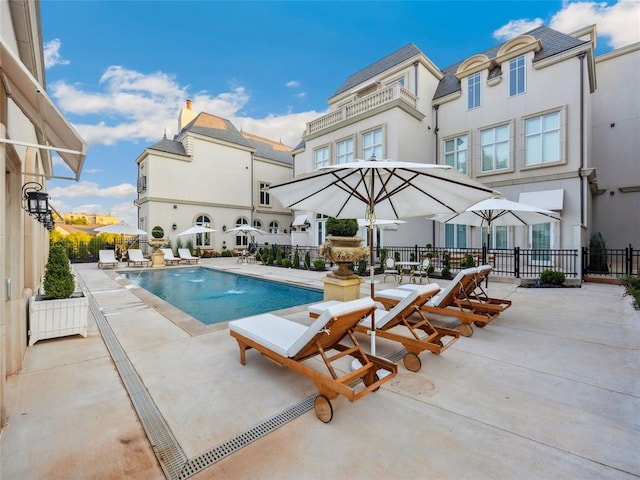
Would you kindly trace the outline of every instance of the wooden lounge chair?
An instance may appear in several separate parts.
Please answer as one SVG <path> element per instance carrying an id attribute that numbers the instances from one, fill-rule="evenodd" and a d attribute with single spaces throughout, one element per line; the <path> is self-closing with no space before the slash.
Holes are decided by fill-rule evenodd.
<path id="1" fill-rule="evenodd" d="M 476 268 L 472 267 L 460 271 L 449 283 L 446 288 L 432 298 L 420 308 L 424 311 L 445 316 L 453 316 L 461 322 L 458 328 L 461 335 L 469 337 L 474 333 L 471 324 L 479 322 L 475 325 L 485 325 L 497 317 L 498 313 L 489 311 L 483 308 L 466 308 L 469 306 L 464 297 L 475 288 Z M 415 285 L 401 285 L 396 289 L 390 289 L 377 292 L 375 300 L 380 301 L 388 310 L 405 296 L 404 292 L 419 287 Z"/>
<path id="2" fill-rule="evenodd" d="M 349 401 L 353 402 L 374 391 L 397 374 L 397 367 L 387 360 L 366 354 L 356 339 L 353 330 L 358 323 L 374 311 L 375 303 L 369 298 L 365 298 L 337 304 L 328 308 L 308 327 L 293 321 L 271 314 L 258 315 L 229 322 L 230 335 L 237 339 L 240 350 L 240 363 L 245 366 L 247 349 L 253 348 L 269 359 L 308 377 L 313 381 L 319 393 L 315 400 L 315 413 L 321 421 L 328 423 L 333 418 L 333 408 L 330 400 L 339 394 L 344 395 Z M 343 375 L 331 362 L 350 356 L 358 360 L 361 366 Z M 316 357 L 323 362 L 326 370 L 306 365 L 305 360 Z M 354 382 L 359 378 L 363 380 L 363 384 Z M 381 369 L 384 374 L 378 374 Z"/>
<path id="3" fill-rule="evenodd" d="M 117 267 L 119 263 L 117 259 L 115 258 L 115 254 L 114 250 L 99 250 L 99 256 L 98 267 L 101 269 L 107 266 L 111 266 L 115 268 Z"/>
<path id="4" fill-rule="evenodd" d="M 415 372 L 419 371 L 421 367 L 420 353 L 427 350 L 435 354 L 440 354 L 459 339 L 461 333 L 457 330 L 433 326 L 421 310 L 422 305 L 441 290 L 437 284 L 424 285 L 407 292 L 406 296 L 388 311 L 379 308 L 375 312 L 375 320 L 376 336 L 394 341 L 403 345 L 407 352 L 403 359 L 404 366 L 410 371 Z M 308 307 L 309 315 L 314 318 L 335 301 L 330 301 Z M 371 317 L 366 317 L 356 327 L 356 331 L 366 333 L 371 329 Z M 442 342 L 444 337 L 450 337 L 446 344 Z M 410 316 L 416 316 L 410 320 Z"/>
<path id="5" fill-rule="evenodd" d="M 200 257 L 192 256 L 190 251 L 186 248 L 180 248 L 178 249 L 178 253 L 180 260 L 184 263 L 191 264 L 195 264 L 199 262 Z"/>
<path id="6" fill-rule="evenodd" d="M 150 266 L 152 260 L 144 258 L 141 249 L 128 249 L 128 260 L 127 265 L 129 266 L 133 264 L 133 266 L 138 267 Z"/>
<path id="7" fill-rule="evenodd" d="M 474 282 L 474 289 L 460 298 L 459 301 L 462 307 L 481 312 L 485 311 L 499 314 L 511 306 L 511 300 L 495 298 L 489 297 L 486 291 L 482 286 L 483 283 L 492 270 L 492 266 L 487 264 L 477 267 L 477 273 Z M 477 326 L 481 328 L 487 324 L 478 323 Z"/>
<path id="8" fill-rule="evenodd" d="M 176 257 L 173 255 L 173 251 L 169 248 L 160 248 L 160 250 L 164 255 L 164 260 L 167 265 L 175 265 L 179 264 L 181 259 Z"/>

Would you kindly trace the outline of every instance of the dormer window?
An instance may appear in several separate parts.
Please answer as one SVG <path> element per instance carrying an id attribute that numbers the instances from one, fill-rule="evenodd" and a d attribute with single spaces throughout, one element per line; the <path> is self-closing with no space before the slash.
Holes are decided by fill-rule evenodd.
<path id="1" fill-rule="evenodd" d="M 513 96 L 524 93 L 526 85 L 525 78 L 525 56 L 522 55 L 509 61 L 509 95 Z"/>
<path id="2" fill-rule="evenodd" d="M 468 108 L 470 110 L 476 108 L 480 106 L 480 95 L 481 77 L 480 73 L 475 73 L 477 74 L 470 75 L 467 79 Z"/>

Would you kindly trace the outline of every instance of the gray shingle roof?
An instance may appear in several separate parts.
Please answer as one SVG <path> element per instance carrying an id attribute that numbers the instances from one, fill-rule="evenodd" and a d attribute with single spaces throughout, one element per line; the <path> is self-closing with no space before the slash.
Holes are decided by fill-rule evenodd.
<path id="1" fill-rule="evenodd" d="M 281 143 L 276 142 L 245 132 L 241 132 L 247 142 L 249 142 L 255 149 L 255 156 L 258 157 L 290 165 L 293 163 L 293 158 L 291 154 L 291 148 Z"/>
<path id="2" fill-rule="evenodd" d="M 533 62 L 536 62 L 584 44 L 587 42 L 544 26 L 541 26 L 526 33 L 541 41 L 542 45 L 541 50 L 535 53 Z M 461 82 L 454 76 L 459 66 L 465 59 L 464 59 L 448 67 L 443 70 L 444 77 L 440 82 L 434 95 L 434 100 L 461 90 Z M 504 44 L 503 43 L 480 53 L 485 55 L 490 59 L 495 58 L 497 53 Z M 500 74 L 500 69 L 499 67 L 489 72 L 489 77 L 491 78 Z"/>
<path id="3" fill-rule="evenodd" d="M 179 132 L 178 136 L 187 131 L 209 137 L 250 148 L 253 147 L 241 134 L 229 120 L 217 116 L 202 112 Z"/>
<path id="4" fill-rule="evenodd" d="M 167 139 L 168 138 L 164 138 L 147 149 L 157 150 L 164 152 L 173 154 L 187 156 L 186 151 L 183 144 L 181 142 Z"/>
<path id="5" fill-rule="evenodd" d="M 332 97 L 350 89 L 357 85 L 366 81 L 395 66 L 417 55 L 423 53 L 413 43 L 409 43 L 400 49 L 386 56 L 380 60 L 349 76 L 332 96 Z"/>

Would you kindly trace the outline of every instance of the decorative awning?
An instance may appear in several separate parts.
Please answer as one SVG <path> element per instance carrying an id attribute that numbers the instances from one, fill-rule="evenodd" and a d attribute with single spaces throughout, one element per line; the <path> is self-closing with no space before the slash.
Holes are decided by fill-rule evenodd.
<path id="1" fill-rule="evenodd" d="M 292 226 L 304 226 L 305 224 L 310 225 L 310 223 L 307 215 L 297 215 L 294 220 L 292 224 Z"/>
<path id="2" fill-rule="evenodd" d="M 524 192 L 519 194 L 519 202 L 525 204 L 549 210 L 560 211 L 563 209 L 563 198 L 564 190 L 559 188 L 558 190 L 554 190 L 531 192 Z"/>
<path id="3" fill-rule="evenodd" d="M 1 143 L 10 143 L 56 151 L 75 174 L 75 179 L 79 180 L 82 168 L 86 155 L 86 144 L 73 127 L 67 121 L 48 96 L 45 90 L 10 49 L 0 37 L 0 79 L 4 84 L 7 94 L 42 135 L 49 145 L 40 145 L 4 138 L 0 139 Z"/>

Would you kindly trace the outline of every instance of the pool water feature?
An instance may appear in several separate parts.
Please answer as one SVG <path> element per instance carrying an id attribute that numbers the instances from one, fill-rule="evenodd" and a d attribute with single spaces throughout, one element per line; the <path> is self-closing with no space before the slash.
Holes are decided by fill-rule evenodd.
<path id="1" fill-rule="evenodd" d="M 322 301 L 323 291 L 249 276 L 197 267 L 193 268 L 161 269 L 125 272 L 121 274 L 135 285 L 141 287 L 207 325 L 305 304 Z"/>

